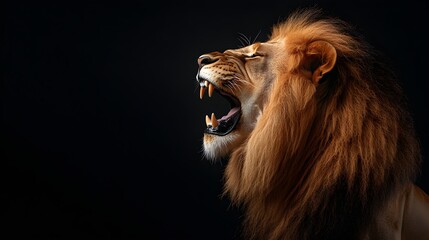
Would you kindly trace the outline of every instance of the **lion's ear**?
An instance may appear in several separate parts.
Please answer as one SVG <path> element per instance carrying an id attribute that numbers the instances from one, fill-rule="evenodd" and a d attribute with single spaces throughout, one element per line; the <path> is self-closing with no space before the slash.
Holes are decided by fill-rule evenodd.
<path id="1" fill-rule="evenodd" d="M 307 50 L 305 54 L 304 67 L 312 73 L 312 82 L 317 83 L 322 79 L 325 74 L 332 70 L 336 62 L 337 56 L 336 50 L 331 44 L 325 41 L 314 41 L 308 45 Z"/>

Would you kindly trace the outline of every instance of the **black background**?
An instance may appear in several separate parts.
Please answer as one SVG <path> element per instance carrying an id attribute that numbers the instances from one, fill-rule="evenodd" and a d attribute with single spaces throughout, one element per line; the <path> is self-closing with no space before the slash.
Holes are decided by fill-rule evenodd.
<path id="1" fill-rule="evenodd" d="M 367 40 L 385 55 L 400 79 L 409 100 L 410 110 L 414 116 L 416 129 L 423 148 L 424 162 L 417 184 L 429 193 L 428 134 L 428 119 L 426 115 L 428 104 L 428 7 L 425 1 L 398 1 L 349 3 L 345 1 L 320 1 L 244 2 L 234 5 L 230 2 L 197 2 L 118 4 L 51 4 L 43 6 L 36 1 L 32 4 L 9 4 L 3 8 L 2 20 L 4 24 L 1 48 L 2 70 L 1 100 L 2 106 L 0 179 L 1 217 L 0 235 L 20 237 L 54 239 L 90 237 L 96 239 L 232 239 L 238 236 L 242 213 L 231 206 L 227 198 L 222 198 L 222 172 L 226 161 L 210 162 L 203 158 L 201 152 L 201 140 L 205 114 L 224 111 L 222 100 L 218 98 L 199 100 L 195 77 L 197 69 L 196 58 L 203 53 L 239 47 L 239 33 L 253 38 L 259 33 L 258 41 L 266 40 L 272 25 L 283 19 L 297 7 L 316 6 L 323 8 L 328 15 L 339 17 L 347 21 L 365 36 Z"/>

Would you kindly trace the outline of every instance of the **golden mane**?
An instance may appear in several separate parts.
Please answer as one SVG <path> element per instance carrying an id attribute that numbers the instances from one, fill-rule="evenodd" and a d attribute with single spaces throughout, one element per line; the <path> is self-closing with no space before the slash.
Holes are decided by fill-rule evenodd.
<path id="1" fill-rule="evenodd" d="M 304 10 L 292 14 L 286 21 L 275 26 L 269 41 L 284 41 L 287 50 L 284 54 L 284 67 L 271 87 L 267 101 L 255 128 L 247 140 L 231 154 L 225 174 L 225 191 L 235 203 L 242 205 L 246 210 L 246 230 L 248 238 L 277 239 L 341 239 L 345 236 L 358 236 L 360 229 L 367 227 L 375 209 L 383 203 L 395 189 L 414 180 L 420 159 L 418 143 L 415 137 L 411 118 L 406 109 L 405 99 L 394 75 L 376 57 L 372 48 L 354 33 L 350 27 L 341 20 L 321 17 L 320 11 Z M 325 41 L 335 48 L 337 56 L 334 68 L 316 85 L 303 76 L 301 67 L 306 58 L 307 47 L 314 41 Z"/>

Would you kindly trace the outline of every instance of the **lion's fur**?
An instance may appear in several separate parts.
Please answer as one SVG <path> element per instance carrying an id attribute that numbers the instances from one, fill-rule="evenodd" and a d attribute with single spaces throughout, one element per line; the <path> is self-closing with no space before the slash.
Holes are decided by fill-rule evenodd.
<path id="1" fill-rule="evenodd" d="M 377 60 L 370 46 L 352 32 L 350 27 L 339 19 L 322 18 L 319 11 L 305 10 L 293 14 L 284 22 L 274 26 L 270 41 L 284 41 L 287 50 L 284 54 L 284 68 L 277 73 L 277 78 L 271 87 L 268 99 L 254 130 L 246 141 L 231 154 L 225 175 L 225 191 L 235 203 L 240 204 L 246 209 L 246 226 L 247 237 L 260 239 L 341 239 L 357 237 L 371 223 L 374 210 L 383 203 L 396 188 L 413 181 L 420 160 L 418 143 L 415 138 L 411 119 L 401 90 L 392 73 Z M 317 40 L 327 41 L 337 50 L 336 66 L 317 85 L 310 81 L 301 72 L 301 64 L 306 58 L 305 52 L 309 44 Z"/>

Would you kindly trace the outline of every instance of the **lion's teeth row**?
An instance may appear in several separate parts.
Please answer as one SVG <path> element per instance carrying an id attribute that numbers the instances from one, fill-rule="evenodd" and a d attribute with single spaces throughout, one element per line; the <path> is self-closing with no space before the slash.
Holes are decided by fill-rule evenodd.
<path id="1" fill-rule="evenodd" d="M 208 93 L 209 97 L 211 97 L 215 88 L 213 84 L 212 84 L 206 80 L 204 83 L 204 86 L 201 86 L 200 89 L 200 99 L 202 99 L 204 95 L 206 88 L 208 88 Z"/>
<path id="2" fill-rule="evenodd" d="M 207 88 L 208 88 L 208 96 L 211 97 L 215 88 L 213 84 L 212 84 L 206 80 L 205 82 L 204 80 L 204 85 L 200 87 L 200 99 L 202 99 Z M 207 127 L 210 127 L 214 128 L 218 126 L 218 121 L 215 116 L 213 112 L 211 115 L 211 119 L 207 114 L 205 118 L 205 119 Z"/>
<path id="3" fill-rule="evenodd" d="M 210 126 L 214 128 L 218 126 L 218 121 L 215 116 L 213 112 L 210 119 L 208 115 L 206 115 L 206 119 L 205 119 L 207 127 L 211 127 Z"/>

